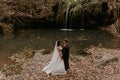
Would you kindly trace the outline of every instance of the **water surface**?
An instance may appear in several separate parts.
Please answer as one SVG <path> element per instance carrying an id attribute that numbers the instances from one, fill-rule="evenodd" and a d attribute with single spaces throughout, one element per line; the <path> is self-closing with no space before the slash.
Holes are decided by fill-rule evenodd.
<path id="1" fill-rule="evenodd" d="M 110 34 L 107 32 L 96 30 L 74 30 L 68 31 L 68 32 L 56 29 L 40 29 L 36 30 L 29 30 L 21 31 L 15 34 L 14 36 L 7 38 L 3 36 L 0 37 L 0 69 L 4 64 L 9 63 L 10 63 L 10 60 L 7 58 L 9 57 L 14 53 L 16 53 L 21 50 L 25 48 L 29 48 L 37 50 L 45 48 L 46 49 L 50 51 L 52 51 L 54 47 L 56 39 L 57 40 L 64 40 L 62 39 L 67 38 L 69 40 L 70 48 L 70 52 L 73 54 L 79 54 L 79 51 L 85 49 L 85 48 L 89 48 L 91 45 L 94 46 L 98 46 L 100 45 L 105 48 L 116 49 L 120 49 L 120 38 L 115 37 Z"/>

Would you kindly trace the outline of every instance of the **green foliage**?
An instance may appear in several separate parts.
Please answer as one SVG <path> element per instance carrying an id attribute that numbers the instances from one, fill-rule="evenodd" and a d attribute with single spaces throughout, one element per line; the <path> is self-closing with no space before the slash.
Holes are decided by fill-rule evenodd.
<path id="1" fill-rule="evenodd" d="M 92 12 L 93 9 L 95 12 L 101 12 L 101 4 L 99 3 L 93 3 L 91 2 L 89 3 L 88 4 L 89 10 Z"/>
<path id="2" fill-rule="evenodd" d="M 95 0 L 79 0 L 75 1 L 67 0 L 66 3 L 69 4 L 70 2 L 73 7 L 72 8 L 73 16 L 77 16 L 80 15 L 80 14 L 85 12 L 85 11 L 90 13 L 94 13 L 97 14 L 101 12 L 101 4 L 97 1 L 99 0 L 93 1 Z"/>
<path id="3" fill-rule="evenodd" d="M 76 3 L 76 5 L 73 9 L 73 13 L 75 17 L 76 16 L 79 15 L 82 11 L 83 7 L 81 3 Z"/>

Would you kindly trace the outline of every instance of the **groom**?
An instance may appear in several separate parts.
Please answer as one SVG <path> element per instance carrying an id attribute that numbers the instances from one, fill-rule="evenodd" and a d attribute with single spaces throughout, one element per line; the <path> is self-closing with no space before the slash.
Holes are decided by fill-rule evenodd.
<path id="1" fill-rule="evenodd" d="M 66 72 L 69 68 L 69 49 L 68 40 L 65 39 L 63 42 L 64 45 L 62 50 L 62 54 L 63 56 L 62 57 L 64 61 L 65 68 Z"/>

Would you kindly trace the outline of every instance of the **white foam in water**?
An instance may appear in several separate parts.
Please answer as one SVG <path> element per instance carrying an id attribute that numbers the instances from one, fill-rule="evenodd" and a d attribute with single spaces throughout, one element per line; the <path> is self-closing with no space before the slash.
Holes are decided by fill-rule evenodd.
<path id="1" fill-rule="evenodd" d="M 80 29 L 78 30 L 84 31 L 86 29 Z"/>
<path id="2" fill-rule="evenodd" d="M 59 29 L 62 31 L 73 31 L 75 29 Z"/>

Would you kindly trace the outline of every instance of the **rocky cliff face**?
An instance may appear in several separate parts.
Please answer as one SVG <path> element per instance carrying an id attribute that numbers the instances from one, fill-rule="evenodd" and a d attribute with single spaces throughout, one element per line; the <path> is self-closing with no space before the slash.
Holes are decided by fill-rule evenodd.
<path id="1" fill-rule="evenodd" d="M 53 23 L 55 19 L 54 20 L 55 12 L 53 10 L 54 7 L 57 3 L 57 1 L 53 0 L 8 0 L 10 1 L 6 0 L 0 0 L 0 9 L 1 7 L 0 12 L 1 12 L 0 15 L 0 30 L 4 30 L 4 25 L 2 24 L 8 25 L 8 27 L 10 27 L 9 25 L 12 25 L 12 28 L 16 30 L 16 29 L 20 29 L 30 27 L 32 26 L 33 28 L 36 27 L 43 27 L 39 25 L 41 25 L 41 24 L 45 25 L 46 21 L 48 24 L 48 22 Z M 4 33 L 6 32 L 2 31 L 0 31 Z M 14 30 L 10 31 L 13 32 L 13 31 Z"/>
<path id="2" fill-rule="evenodd" d="M 3 33 L 11 33 L 15 31 L 20 29 L 31 28 L 43 28 L 41 27 L 53 28 L 48 25 L 50 25 L 56 28 L 62 28 L 60 27 L 62 26 L 64 27 L 65 18 L 66 14 L 66 9 L 67 11 L 68 3 L 71 1 L 69 0 L 64 1 L 62 0 L 8 0 L 0 0 L 0 32 Z M 79 10 L 80 8 L 84 8 L 84 22 L 88 22 L 86 23 L 91 25 L 90 26 L 94 24 L 100 25 L 102 23 L 97 23 L 100 22 L 99 19 L 102 16 L 98 16 L 101 14 L 102 8 L 101 3 L 98 5 L 91 6 L 91 11 L 89 11 L 89 16 L 86 9 L 84 6 L 80 7 L 82 3 L 79 3 L 79 0 L 78 1 L 76 4 L 73 4 L 74 8 L 71 9 L 71 10 L 75 17 L 73 18 L 76 19 L 75 22 L 72 23 L 74 27 L 75 26 L 79 26 L 78 28 L 83 25 L 79 25 L 82 24 L 79 20 L 81 18 L 81 14 L 79 14 Z M 106 19 L 102 18 L 101 21 L 104 20 L 106 21 L 111 19 L 107 19 L 109 17 L 106 17 Z M 109 14 L 105 13 L 104 13 L 103 17 Z M 76 24 L 76 22 L 79 23 L 81 24 Z M 77 13 L 77 17 L 76 15 Z M 78 21 L 80 22 L 77 22 Z M 57 27 L 56 26 L 57 24 Z"/>

